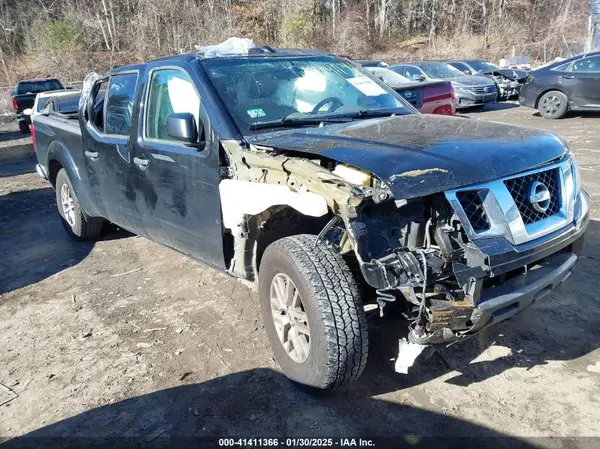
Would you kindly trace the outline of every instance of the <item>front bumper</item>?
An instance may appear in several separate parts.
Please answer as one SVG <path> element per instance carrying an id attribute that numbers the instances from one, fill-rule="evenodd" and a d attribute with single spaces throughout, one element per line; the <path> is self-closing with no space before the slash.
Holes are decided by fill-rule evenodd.
<path id="1" fill-rule="evenodd" d="M 543 262 L 527 273 L 511 279 L 498 286 L 483 291 L 478 305 L 473 312 L 471 319 L 473 326 L 466 334 L 473 334 L 484 328 L 509 318 L 523 310 L 535 302 L 545 298 L 568 278 L 579 257 L 576 253 L 569 249 L 546 258 Z M 583 236 L 580 240 L 573 246 L 583 246 Z"/>
<path id="2" fill-rule="evenodd" d="M 496 102 L 498 98 L 498 92 L 496 91 L 484 94 L 477 94 L 467 91 L 456 91 L 457 102 L 456 103 L 456 108 L 460 109 L 483 105 L 489 103 Z"/>
<path id="3" fill-rule="evenodd" d="M 454 329 L 453 333 L 447 329 L 433 333 L 428 339 L 428 344 L 448 344 L 471 336 L 492 325 L 509 318 L 536 302 L 542 300 L 567 279 L 583 251 L 584 237 L 589 221 L 589 197 L 585 191 L 581 190 L 573 222 L 567 226 L 545 236 L 520 245 L 512 245 L 504 239 L 487 239 L 477 242 L 478 248 L 489 262 L 490 274 L 484 280 L 480 293 L 470 305 L 466 304 L 464 308 L 457 308 L 452 311 L 453 317 L 445 323 Z M 420 338 L 412 338 L 413 342 L 424 343 Z M 439 315 L 442 321 L 446 319 L 444 315 Z M 442 330 L 439 324 L 436 328 Z"/>
<path id="4" fill-rule="evenodd" d="M 519 97 L 518 98 L 520 105 L 525 106 L 531 108 L 536 108 L 536 103 L 538 96 L 538 90 L 533 83 L 524 84 L 519 93 Z"/>

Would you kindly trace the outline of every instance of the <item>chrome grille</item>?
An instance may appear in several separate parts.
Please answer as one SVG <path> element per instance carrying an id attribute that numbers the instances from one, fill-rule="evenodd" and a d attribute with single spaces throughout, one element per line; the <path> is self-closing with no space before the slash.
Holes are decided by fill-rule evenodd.
<path id="1" fill-rule="evenodd" d="M 483 231 L 489 229 L 490 223 L 486 212 L 483 206 L 483 199 L 488 192 L 488 190 L 469 190 L 465 191 L 457 192 L 457 196 L 474 231 L 477 232 Z"/>
<path id="2" fill-rule="evenodd" d="M 560 208 L 560 193 L 558 175 L 559 177 L 558 169 L 555 169 L 539 172 L 516 178 L 509 179 L 504 181 L 507 188 L 513 198 L 525 225 L 537 222 L 541 220 L 557 214 Z M 530 193 L 531 187 L 536 180 L 546 186 L 550 193 L 550 200 L 548 208 L 544 211 L 539 211 L 534 208 L 530 200 Z"/>
<path id="3" fill-rule="evenodd" d="M 473 92 L 477 94 L 491 94 L 496 92 L 496 86 L 477 86 L 473 87 L 469 87 L 469 89 Z"/>
<path id="4" fill-rule="evenodd" d="M 518 175 L 495 180 L 464 188 L 446 191 L 445 195 L 463 225 L 468 237 L 474 240 L 503 237 L 513 244 L 518 245 L 528 242 L 562 228 L 573 220 L 575 199 L 578 194 L 572 168 L 572 160 L 569 158 L 545 168 L 532 170 Z"/>

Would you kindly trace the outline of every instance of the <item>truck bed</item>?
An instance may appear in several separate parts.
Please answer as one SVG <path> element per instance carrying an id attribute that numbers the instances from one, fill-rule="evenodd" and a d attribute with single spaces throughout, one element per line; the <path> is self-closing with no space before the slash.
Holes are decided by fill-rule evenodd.
<path id="1" fill-rule="evenodd" d="M 71 112 L 65 113 L 53 112 L 47 115 L 37 114 L 32 117 L 35 136 L 37 158 L 40 164 L 48 173 L 48 148 L 54 141 L 70 149 L 71 153 L 74 157 L 82 158 L 82 136 L 79 124 L 77 112 Z"/>

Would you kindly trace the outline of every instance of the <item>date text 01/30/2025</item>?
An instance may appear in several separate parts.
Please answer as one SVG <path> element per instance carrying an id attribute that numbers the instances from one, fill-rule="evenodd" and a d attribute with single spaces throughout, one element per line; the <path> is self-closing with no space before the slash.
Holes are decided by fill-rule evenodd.
<path id="1" fill-rule="evenodd" d="M 370 439 L 356 438 L 223 438 L 218 440 L 218 447 L 279 447 L 279 446 L 288 448 L 301 447 L 375 447 L 374 441 Z"/>

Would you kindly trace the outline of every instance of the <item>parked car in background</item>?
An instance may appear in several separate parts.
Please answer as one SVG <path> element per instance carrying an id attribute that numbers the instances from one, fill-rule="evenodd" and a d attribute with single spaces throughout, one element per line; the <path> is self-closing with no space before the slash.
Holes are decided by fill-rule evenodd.
<path id="1" fill-rule="evenodd" d="M 265 329 L 276 359 L 287 376 L 303 386 L 323 390 L 340 389 L 359 376 L 368 362 L 369 334 L 364 301 L 369 301 L 379 315 L 390 313 L 389 302 L 398 303 L 398 323 L 409 321 L 408 340 L 401 339 L 394 369 L 405 373 L 425 346 L 455 343 L 518 313 L 534 302 L 542 302 L 569 276 L 582 251 L 589 214 L 589 196 L 583 191 L 572 154 L 560 138 L 543 131 L 466 118 L 419 114 L 391 88 L 344 59 L 321 52 L 254 47 L 234 53 L 230 44 L 222 54 L 216 45 L 197 52 L 124 67 L 86 77 L 78 114 L 34 115 L 39 172 L 55 187 L 58 212 L 67 234 L 77 240 L 98 238 L 106 220 L 256 285 Z M 536 318 L 534 312 L 518 322 L 523 327 Z"/>
<path id="2" fill-rule="evenodd" d="M 456 105 L 456 109 L 475 108 L 482 108 L 485 104 L 497 101 L 498 91 L 494 82 L 485 76 L 467 75 L 463 73 L 459 70 L 444 62 L 432 61 L 424 61 L 401 64 L 390 66 L 390 69 L 398 73 L 411 80 L 418 81 L 428 81 L 443 80 L 450 81 L 454 88 L 457 100 Z"/>
<path id="3" fill-rule="evenodd" d="M 445 115 L 455 115 L 456 107 L 456 99 L 453 87 L 451 81 L 411 81 L 398 73 L 384 67 L 378 67 L 368 66 L 363 68 L 376 76 L 390 86 L 406 100 L 422 113 L 438 114 Z"/>
<path id="4" fill-rule="evenodd" d="M 12 104 L 17 116 L 19 128 L 22 133 L 29 133 L 30 116 L 22 113 L 24 110 L 32 108 L 36 97 L 38 93 L 49 91 L 62 90 L 66 88 L 56 79 L 50 78 L 51 79 L 32 80 L 20 81 L 17 85 L 16 89 L 12 93 Z"/>
<path id="5" fill-rule="evenodd" d="M 570 111 L 600 111 L 600 52 L 586 53 L 536 69 L 530 73 L 519 95 L 519 101 L 521 105 L 537 109 L 544 118 L 553 119 L 563 118 Z"/>
<path id="6" fill-rule="evenodd" d="M 525 70 L 509 69 L 503 69 L 494 64 L 484 60 L 478 59 L 470 59 L 466 60 L 452 60 L 444 61 L 467 75 L 478 75 L 487 76 L 494 80 L 497 86 L 500 100 L 506 100 L 518 98 L 518 95 L 523 84 L 524 84 L 529 72 Z"/>

